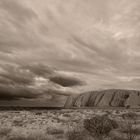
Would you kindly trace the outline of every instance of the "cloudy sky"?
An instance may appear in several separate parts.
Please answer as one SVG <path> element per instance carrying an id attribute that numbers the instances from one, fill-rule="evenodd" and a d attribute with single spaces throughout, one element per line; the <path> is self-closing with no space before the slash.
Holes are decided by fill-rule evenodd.
<path id="1" fill-rule="evenodd" d="M 18 105 L 61 106 L 65 101 L 67 95 L 80 93 L 86 91 L 111 88 L 136 89 L 140 89 L 140 18 L 140 0 L 23 0 L 0 0 L 0 105 Z"/>

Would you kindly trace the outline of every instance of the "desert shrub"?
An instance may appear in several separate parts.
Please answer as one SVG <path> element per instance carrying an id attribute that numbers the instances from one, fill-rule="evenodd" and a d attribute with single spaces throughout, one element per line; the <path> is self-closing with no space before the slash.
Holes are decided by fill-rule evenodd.
<path id="1" fill-rule="evenodd" d="M 5 119 L 9 117 L 7 114 L 2 115 L 1 117 Z"/>
<path id="2" fill-rule="evenodd" d="M 43 137 L 39 137 L 29 136 L 17 136 L 15 137 L 7 139 L 10 140 L 52 140 L 54 139 L 50 139 L 42 136 Z"/>
<path id="3" fill-rule="evenodd" d="M 127 105 L 126 108 L 129 109 L 130 107 L 130 105 Z"/>
<path id="4" fill-rule="evenodd" d="M 6 140 L 56 140 L 54 139 L 55 137 L 54 136 L 45 134 L 46 133 L 34 132 L 36 133 L 22 134 L 17 134 L 13 133 L 15 134 L 9 136 Z"/>
<path id="5" fill-rule="evenodd" d="M 122 118 L 125 119 L 132 119 L 133 120 L 137 118 L 137 114 L 133 112 L 130 112 L 122 114 Z"/>
<path id="6" fill-rule="evenodd" d="M 11 131 L 11 129 L 9 128 L 1 128 L 0 131 L 0 137 L 7 136 Z"/>
<path id="7" fill-rule="evenodd" d="M 56 140 L 60 139 L 61 140 L 64 138 L 64 135 L 60 134 L 61 135 L 55 135 Z"/>
<path id="8" fill-rule="evenodd" d="M 63 119 L 61 119 L 58 117 L 53 117 L 53 120 L 59 123 L 63 121 Z"/>
<path id="9" fill-rule="evenodd" d="M 93 138 L 89 133 L 89 132 L 84 129 L 83 126 L 78 126 L 74 127 L 74 125 L 71 129 L 69 128 L 68 127 L 67 136 L 67 140 L 93 140 Z"/>
<path id="10" fill-rule="evenodd" d="M 136 121 L 134 120 L 128 120 L 130 121 L 125 121 L 124 123 L 124 127 L 121 128 L 121 132 L 126 134 L 126 136 L 127 140 L 135 140 L 137 136 L 138 134 L 139 136 L 139 130 L 140 129 L 136 128 Z"/>
<path id="11" fill-rule="evenodd" d="M 67 136 L 68 140 L 85 140 L 85 134 L 83 130 L 78 128 L 74 128 L 72 129 L 68 129 Z"/>
<path id="12" fill-rule="evenodd" d="M 118 136 L 114 136 L 116 137 L 113 137 L 109 140 L 126 140 L 128 139 Z"/>
<path id="13" fill-rule="evenodd" d="M 104 116 L 104 115 L 102 116 L 97 116 L 93 117 L 90 119 L 85 119 L 84 122 L 84 127 L 92 136 L 97 138 L 99 139 L 103 139 L 108 136 L 111 130 L 114 129 L 118 128 L 118 125 L 116 121 L 115 120 L 111 120 L 108 116 Z"/>
<path id="14" fill-rule="evenodd" d="M 120 111 L 118 110 L 115 111 L 116 114 L 120 114 Z"/>
<path id="15" fill-rule="evenodd" d="M 42 115 L 42 112 L 36 112 L 35 115 Z"/>
<path id="16" fill-rule="evenodd" d="M 47 134 L 53 135 L 57 135 L 64 134 L 64 130 L 63 129 L 51 128 L 47 128 Z"/>
<path id="17" fill-rule="evenodd" d="M 16 137 L 10 138 L 7 140 L 35 140 L 35 138 L 30 137 L 18 136 Z M 45 140 L 45 139 L 44 138 L 44 140 Z"/>
<path id="18" fill-rule="evenodd" d="M 19 114 L 21 112 L 19 111 L 14 111 L 14 113 Z"/>
<path id="19" fill-rule="evenodd" d="M 81 132 L 80 131 L 72 130 L 74 131 L 69 131 L 67 134 L 68 140 L 83 140 L 83 137 Z"/>
<path id="20" fill-rule="evenodd" d="M 105 113 L 109 115 L 111 114 L 111 111 L 106 110 Z"/>
<path id="21" fill-rule="evenodd" d="M 71 117 L 71 114 L 63 114 L 63 117 Z"/>
<path id="22" fill-rule="evenodd" d="M 13 121 L 13 125 L 16 126 L 22 127 L 23 125 L 23 121 L 21 120 L 17 120 L 19 119 Z"/>

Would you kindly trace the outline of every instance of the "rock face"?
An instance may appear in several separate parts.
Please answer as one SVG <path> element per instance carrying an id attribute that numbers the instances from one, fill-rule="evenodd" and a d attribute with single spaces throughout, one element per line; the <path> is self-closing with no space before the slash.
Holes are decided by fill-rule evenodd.
<path id="1" fill-rule="evenodd" d="M 95 91 L 90 92 L 79 94 L 81 95 L 71 95 L 68 97 L 64 106 L 65 108 L 80 107 L 122 107 L 139 108 L 140 106 L 140 91 L 132 90 L 127 90 L 113 89 L 109 89 L 111 90 Z"/>

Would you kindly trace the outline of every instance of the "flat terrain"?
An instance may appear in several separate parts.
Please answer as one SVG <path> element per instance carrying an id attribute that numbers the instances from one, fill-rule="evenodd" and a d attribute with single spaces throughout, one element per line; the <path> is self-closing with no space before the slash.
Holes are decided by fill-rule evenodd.
<path id="1" fill-rule="evenodd" d="M 125 127 L 126 122 L 130 122 L 131 121 L 129 117 L 133 117 L 133 121 L 137 122 L 136 123 L 131 125 L 137 129 L 136 140 L 140 140 L 140 110 L 138 109 L 127 109 L 129 110 L 123 109 L 93 109 L 89 108 L 91 109 L 73 109 L 51 110 L 27 110 L 7 110 L 9 111 L 4 110 L 0 111 L 0 140 L 72 140 L 72 139 L 70 139 L 68 134 L 74 130 L 78 130 L 83 131 L 83 123 L 84 119 L 86 119 L 99 115 L 106 115 L 110 118 L 114 120 L 119 124 L 119 128 L 117 130 L 113 130 L 110 134 L 110 137 L 117 137 L 119 138 L 115 140 L 124 140 L 126 136 L 122 129 Z M 95 139 L 87 134 L 87 137 L 83 139 L 86 140 L 93 140 Z M 77 137 L 77 139 L 73 138 L 73 140 L 80 140 L 81 139 Z"/>

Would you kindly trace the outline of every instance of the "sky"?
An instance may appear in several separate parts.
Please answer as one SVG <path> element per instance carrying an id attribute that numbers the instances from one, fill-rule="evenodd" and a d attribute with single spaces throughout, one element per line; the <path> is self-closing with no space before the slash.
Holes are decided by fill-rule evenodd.
<path id="1" fill-rule="evenodd" d="M 133 89 L 140 90 L 140 19 L 140 0 L 23 0 L 0 0 L 0 105 L 47 106 L 62 106 L 64 103 L 68 95 L 80 93 L 93 90 L 112 89 Z"/>

